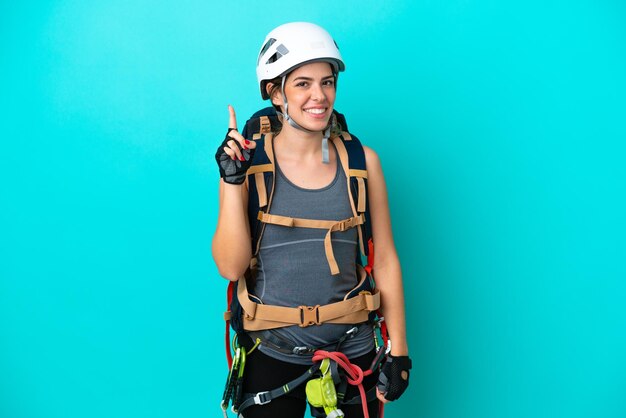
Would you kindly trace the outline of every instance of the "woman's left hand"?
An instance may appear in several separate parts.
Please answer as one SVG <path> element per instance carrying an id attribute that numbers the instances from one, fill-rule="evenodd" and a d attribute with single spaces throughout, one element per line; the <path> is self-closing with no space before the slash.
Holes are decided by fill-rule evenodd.
<path id="1" fill-rule="evenodd" d="M 382 367 L 377 385 L 377 398 L 384 403 L 398 399 L 408 387 L 410 370 L 412 367 L 412 362 L 408 356 L 389 356 Z"/>

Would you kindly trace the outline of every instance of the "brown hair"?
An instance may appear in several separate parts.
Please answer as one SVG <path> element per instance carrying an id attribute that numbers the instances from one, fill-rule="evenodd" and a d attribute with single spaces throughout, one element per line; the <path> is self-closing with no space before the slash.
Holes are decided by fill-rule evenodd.
<path id="1" fill-rule="evenodd" d="M 268 84 L 271 84 L 268 94 L 269 94 L 269 99 L 271 104 L 276 110 L 278 112 L 282 113 L 281 107 L 273 103 L 272 99 L 274 95 L 281 90 L 282 81 L 282 77 L 278 77 L 267 81 L 262 87 L 267 90 Z M 282 116 L 279 114 L 277 114 L 277 118 L 279 122 L 276 126 L 272 126 L 272 132 L 275 136 L 279 134 L 282 128 Z"/>

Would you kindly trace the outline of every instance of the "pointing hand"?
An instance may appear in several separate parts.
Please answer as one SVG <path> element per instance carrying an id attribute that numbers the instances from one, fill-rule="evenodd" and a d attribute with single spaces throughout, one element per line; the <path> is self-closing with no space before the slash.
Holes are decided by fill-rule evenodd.
<path id="1" fill-rule="evenodd" d="M 233 184 L 242 184 L 245 180 L 247 171 L 251 164 L 256 146 L 256 142 L 246 140 L 237 130 L 236 114 L 233 107 L 229 105 L 229 124 L 226 136 L 216 152 L 215 157 L 219 167 L 220 175 L 226 183 Z"/>

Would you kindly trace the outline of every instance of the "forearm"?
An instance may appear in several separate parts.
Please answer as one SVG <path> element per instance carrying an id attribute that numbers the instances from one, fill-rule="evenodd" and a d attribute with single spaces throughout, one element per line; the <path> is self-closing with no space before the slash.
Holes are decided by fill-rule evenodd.
<path id="1" fill-rule="evenodd" d="M 376 284 L 381 294 L 381 310 L 385 319 L 391 343 L 391 354 L 395 356 L 404 356 L 408 355 L 408 347 L 406 333 L 405 306 L 400 264 L 396 257 L 395 259 L 375 267 Z"/>
<path id="2" fill-rule="evenodd" d="M 245 209 L 244 186 L 227 184 L 222 181 L 220 185 L 220 199 L 218 223 L 212 244 L 212 253 L 220 275 L 232 281 L 236 280 L 243 275 L 249 264 L 251 256 L 250 236 L 247 213 Z"/>

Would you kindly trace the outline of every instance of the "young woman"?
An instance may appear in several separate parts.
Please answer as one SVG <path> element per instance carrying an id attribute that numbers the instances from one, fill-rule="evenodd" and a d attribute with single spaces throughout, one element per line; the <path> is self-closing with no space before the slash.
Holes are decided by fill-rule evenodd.
<path id="1" fill-rule="evenodd" d="M 309 23 L 297 22 L 279 26 L 268 34 L 260 51 L 257 67 L 257 75 L 263 99 L 270 99 L 282 123 L 280 131 L 265 135 L 264 149 L 270 148 L 273 153 L 274 181 L 271 211 L 272 216 L 332 221 L 351 218 L 354 212 L 349 197 L 348 184 L 334 137 L 338 130 L 333 112 L 338 73 L 344 70 L 344 63 L 334 40 L 323 28 Z M 270 221 L 266 222 L 257 255 L 252 253 L 250 225 L 248 215 L 249 193 L 245 176 L 259 144 L 243 137 L 237 130 L 235 110 L 229 105 L 230 120 L 228 132 L 216 155 L 221 174 L 219 219 L 213 242 L 213 256 L 221 275 L 232 281 L 239 280 L 248 269 L 254 254 L 256 262 L 255 282 L 248 290 L 261 304 L 285 307 L 317 307 L 342 300 L 359 282 L 359 268 L 355 261 L 359 246 L 358 221 L 352 228 L 332 230 L 332 262 L 325 244 L 329 231 L 314 227 L 292 228 Z M 364 389 L 377 395 L 368 402 L 369 417 L 377 416 L 379 403 L 397 399 L 407 387 L 410 363 L 406 338 L 403 290 L 400 265 L 393 241 L 385 181 L 377 153 L 363 146 L 367 171 L 367 190 L 372 236 L 376 249 L 374 259 L 376 284 L 391 343 L 391 351 L 379 374 L 377 370 L 363 380 Z M 269 391 L 282 386 L 305 373 L 310 366 L 315 349 L 340 350 L 352 363 L 367 371 L 376 353 L 371 324 L 321 323 L 315 326 L 294 325 L 248 332 L 253 340 L 260 341 L 259 347 L 247 357 L 242 391 L 249 393 Z M 258 401 L 243 412 L 244 417 L 303 417 L 306 406 L 304 384 L 267 403 Z M 347 417 L 364 416 L 361 403 L 340 406 Z M 344 400 L 359 395 L 357 387 L 348 387 Z"/>

